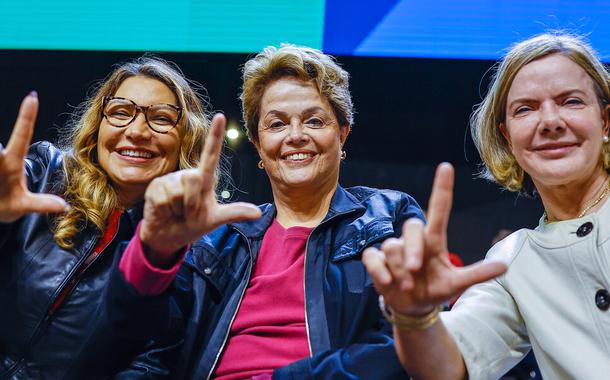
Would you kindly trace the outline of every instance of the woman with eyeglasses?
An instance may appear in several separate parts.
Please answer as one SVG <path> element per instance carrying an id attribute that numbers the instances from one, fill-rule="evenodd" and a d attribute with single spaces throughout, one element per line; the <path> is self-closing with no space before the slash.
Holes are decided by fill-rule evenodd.
<path id="1" fill-rule="evenodd" d="M 29 146 L 38 107 L 37 95 L 34 91 L 23 100 L 18 118 L 8 144 L 0 149 L 0 298 L 0 378 L 25 379 L 43 378 L 56 379 L 68 377 L 85 378 L 86 374 L 69 372 L 83 365 L 80 354 L 89 335 L 88 328 L 97 318 L 101 298 L 115 259 L 115 249 L 118 243 L 133 236 L 143 213 L 143 201 L 146 188 L 153 179 L 176 170 L 197 167 L 210 123 L 200 97 L 176 66 L 157 58 L 143 57 L 118 67 L 79 108 L 61 145 L 39 142 Z M 110 355 L 100 355 L 94 359 L 100 375 L 120 374 L 131 379 L 143 373 L 154 374 L 164 370 L 159 359 L 166 350 L 151 336 L 151 342 L 130 342 L 139 347 L 146 346 L 146 353 L 134 358 L 129 344 L 115 345 Z"/>

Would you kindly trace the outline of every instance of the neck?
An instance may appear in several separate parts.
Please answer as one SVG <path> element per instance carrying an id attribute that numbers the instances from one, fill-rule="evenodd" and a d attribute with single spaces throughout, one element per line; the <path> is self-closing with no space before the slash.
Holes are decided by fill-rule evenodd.
<path id="1" fill-rule="evenodd" d="M 550 222 L 573 219 L 578 218 L 596 211 L 604 204 L 608 196 L 607 185 L 608 187 L 608 175 L 605 171 L 600 171 L 599 175 L 593 176 L 585 181 L 577 183 L 571 184 L 551 186 L 547 186 L 536 184 L 536 188 L 540 195 L 545 209 L 546 216 L 546 220 Z"/>
<path id="2" fill-rule="evenodd" d="M 136 204 L 144 199 L 144 191 L 140 189 L 117 189 L 117 194 L 119 206 L 125 209 L 128 209 L 132 207 Z"/>
<path id="3" fill-rule="evenodd" d="M 315 227 L 322 221 L 328 212 L 332 198 L 336 189 L 337 181 L 331 188 L 321 189 L 320 188 L 312 189 L 307 188 L 299 189 L 282 189 L 281 191 L 272 186 L 274 200 L 277 211 L 276 219 L 283 227 L 287 228 L 296 226 L 309 227 Z"/>

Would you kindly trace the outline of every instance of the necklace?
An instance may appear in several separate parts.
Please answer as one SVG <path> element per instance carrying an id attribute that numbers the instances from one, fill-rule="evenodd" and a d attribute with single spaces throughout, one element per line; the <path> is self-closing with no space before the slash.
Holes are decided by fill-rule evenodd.
<path id="1" fill-rule="evenodd" d="M 598 204 L 607 196 L 610 191 L 610 182 L 607 178 L 606 183 L 606 185 L 603 190 L 599 196 L 599 197 L 587 204 L 583 210 L 577 217 L 577 218 L 581 218 L 585 216 L 588 212 L 590 210 Z M 554 220 L 549 220 L 547 213 L 545 211 L 544 216 L 544 222 L 547 223 L 551 223 L 556 221 Z"/>

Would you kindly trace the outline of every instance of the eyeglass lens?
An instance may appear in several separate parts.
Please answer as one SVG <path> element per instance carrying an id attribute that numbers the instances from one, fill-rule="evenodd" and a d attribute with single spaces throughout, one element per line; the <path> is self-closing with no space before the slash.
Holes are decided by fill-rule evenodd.
<path id="1" fill-rule="evenodd" d="M 180 115 L 179 110 L 167 104 L 159 104 L 146 107 L 139 107 L 133 102 L 127 99 L 122 99 L 114 98 L 108 100 L 104 109 L 104 114 L 111 125 L 118 127 L 124 127 L 131 123 L 136 118 L 139 108 L 146 112 L 145 117 L 150 127 L 157 132 L 165 133 L 172 129 L 178 122 Z"/>

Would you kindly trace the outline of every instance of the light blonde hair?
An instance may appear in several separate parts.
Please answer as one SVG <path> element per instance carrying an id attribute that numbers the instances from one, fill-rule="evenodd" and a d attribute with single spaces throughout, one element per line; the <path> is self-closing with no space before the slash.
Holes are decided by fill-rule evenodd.
<path id="1" fill-rule="evenodd" d="M 592 79 L 600 106 L 603 110 L 610 100 L 609 74 L 592 47 L 584 41 L 582 37 L 562 32 L 540 34 L 514 45 L 495 69 L 489 90 L 482 103 L 480 103 L 470 118 L 470 124 L 472 137 L 484 163 L 484 167 L 480 175 L 484 178 L 494 181 L 511 191 L 523 191 L 530 194 L 533 189 L 533 185 L 527 174 L 518 164 L 510 149 L 508 142 L 502 134 L 499 127 L 506 119 L 507 96 L 514 79 L 520 69 L 531 62 L 553 54 L 559 54 L 570 59 L 581 67 Z M 603 144 L 602 159 L 605 170 L 610 167 L 610 149 L 609 144 Z"/>
<path id="2" fill-rule="evenodd" d="M 114 95 L 122 83 L 128 78 L 136 76 L 144 76 L 158 80 L 168 86 L 175 95 L 179 105 L 184 110 L 179 124 L 181 128 L 181 139 L 178 165 L 180 169 L 196 167 L 199 161 L 204 139 L 210 127 L 210 118 L 207 110 L 207 103 L 198 92 L 201 87 L 197 84 L 186 79 L 180 69 L 174 64 L 154 56 L 144 56 L 119 66 L 95 89 L 90 97 L 77 108 L 67 129 L 62 135 L 60 144 L 64 154 L 63 172 L 65 185 L 64 198 L 72 207 L 69 211 L 56 217 L 54 225 L 54 238 L 58 245 L 65 249 L 73 248 L 75 236 L 89 224 L 93 224 L 99 232 L 103 232 L 110 214 L 116 209 L 121 209 L 116 191 L 97 159 L 97 143 L 99 127 L 103 117 L 102 113 L 103 97 Z"/>
<path id="3" fill-rule="evenodd" d="M 288 44 L 283 44 L 278 48 L 272 45 L 265 48 L 253 58 L 246 62 L 243 69 L 243 85 L 240 97 L 242 104 L 243 116 L 246 132 L 250 140 L 256 142 L 258 141 L 258 125 L 260 114 L 261 100 L 267 86 L 280 78 L 289 77 L 308 82 L 313 82 L 318 90 L 329 102 L 340 126 L 353 126 L 353 106 L 349 86 L 349 74 L 337 64 L 333 58 L 316 49 Z"/>

